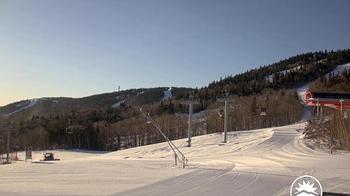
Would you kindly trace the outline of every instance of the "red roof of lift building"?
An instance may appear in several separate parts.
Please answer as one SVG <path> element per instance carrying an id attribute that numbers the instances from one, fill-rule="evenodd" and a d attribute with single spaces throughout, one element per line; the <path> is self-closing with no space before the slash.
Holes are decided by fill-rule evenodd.
<path id="1" fill-rule="evenodd" d="M 335 108 L 340 109 L 340 108 L 345 109 L 350 109 L 350 94 L 348 93 L 344 93 L 324 92 L 317 92 L 307 91 L 305 95 L 306 99 L 306 102 L 308 106 L 317 106 L 319 103 L 319 106 L 323 106 Z"/>

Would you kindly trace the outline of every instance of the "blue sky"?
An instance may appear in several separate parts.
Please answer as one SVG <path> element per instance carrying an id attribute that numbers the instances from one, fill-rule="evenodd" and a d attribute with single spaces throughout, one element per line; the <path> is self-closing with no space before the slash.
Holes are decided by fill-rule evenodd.
<path id="1" fill-rule="evenodd" d="M 122 89 L 145 87 L 172 86 L 200 87 L 227 75 L 239 73 L 249 69 L 274 62 L 299 53 L 327 49 L 342 49 L 350 47 L 350 1 L 302 0 L 285 1 L 275 0 L 268 1 L 260 0 L 252 1 L 204 0 L 60 0 L 0 0 L 0 106 L 19 100 L 38 97 L 59 96 L 80 97 L 98 93 L 115 91 L 120 84 Z"/>

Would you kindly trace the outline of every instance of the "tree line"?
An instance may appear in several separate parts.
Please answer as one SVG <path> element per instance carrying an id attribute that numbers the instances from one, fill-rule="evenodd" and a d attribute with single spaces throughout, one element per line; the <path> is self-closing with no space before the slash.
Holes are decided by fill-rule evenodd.
<path id="1" fill-rule="evenodd" d="M 37 150 L 44 149 L 53 149 L 57 148 L 64 149 L 113 150 L 117 150 L 156 143 L 164 141 L 162 136 L 158 133 L 154 127 L 148 124 L 139 111 L 139 107 L 125 106 L 118 108 L 112 108 L 105 110 L 73 110 L 67 113 L 61 115 L 39 116 L 34 115 L 29 119 L 23 120 L 16 124 L 16 129 L 11 132 L 11 147 L 13 150 L 15 145 L 20 149 L 30 146 Z M 236 131 L 282 125 L 298 121 L 302 114 L 302 108 L 294 91 L 280 91 L 268 90 L 259 95 L 233 97 L 234 101 L 230 103 L 228 119 L 230 131 Z M 187 137 L 188 107 L 173 99 L 158 103 L 143 105 L 143 110 L 147 111 L 155 120 L 170 139 L 178 139 Z M 223 120 L 218 113 L 223 107 L 223 103 L 219 102 L 215 102 L 209 105 L 206 110 L 201 110 L 200 102 L 195 106 L 196 110 L 194 116 L 192 130 L 194 136 L 223 131 Z M 268 115 L 261 116 L 262 110 Z"/>
<path id="2" fill-rule="evenodd" d="M 21 150 L 26 146 L 31 146 L 35 149 L 70 148 L 97 150 L 116 150 L 155 143 L 163 141 L 159 134 L 146 123 L 139 111 L 141 106 L 151 114 L 165 131 L 170 139 L 177 139 L 187 137 L 187 117 L 188 107 L 183 101 L 191 97 L 199 103 L 194 105 L 195 118 L 193 124 L 193 135 L 198 135 L 222 131 L 223 119 L 219 117 L 218 113 L 224 105 L 218 100 L 227 96 L 234 96 L 234 102 L 230 104 L 229 125 L 229 130 L 233 131 L 283 125 L 301 120 L 303 109 L 294 90 L 288 90 L 288 88 L 297 86 L 303 82 L 309 81 L 322 76 L 331 70 L 337 65 L 350 62 L 350 50 L 341 50 L 339 51 L 324 51 L 301 54 L 276 63 L 251 70 L 235 76 L 230 76 L 211 83 L 206 87 L 194 89 L 181 89 L 177 95 L 170 99 L 158 102 L 136 103 L 132 105 L 124 104 L 117 108 L 103 108 L 99 109 L 87 107 L 79 107 L 63 113 L 57 114 L 34 115 L 30 118 L 17 120 L 16 130 L 11 132 L 12 141 L 13 145 L 17 144 Z M 322 79 L 322 81 L 328 83 L 336 79 Z M 272 77 L 272 82 L 268 77 Z M 265 111 L 266 115 L 262 115 Z"/>

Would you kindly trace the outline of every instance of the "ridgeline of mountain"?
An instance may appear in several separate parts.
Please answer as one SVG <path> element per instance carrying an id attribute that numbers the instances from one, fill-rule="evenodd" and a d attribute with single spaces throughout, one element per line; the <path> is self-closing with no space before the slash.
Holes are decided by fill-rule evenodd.
<path id="1" fill-rule="evenodd" d="M 30 118 L 33 116 L 41 116 L 60 115 L 72 111 L 84 111 L 101 110 L 116 109 L 120 107 L 126 107 L 130 105 L 135 105 L 133 106 L 148 104 L 161 101 L 164 97 L 164 93 L 170 88 L 165 87 L 160 87 L 156 88 L 147 88 L 133 89 L 116 92 L 99 94 L 81 98 L 55 97 L 40 98 L 36 99 L 25 100 L 9 104 L 0 108 L 0 116 L 13 119 L 23 119 Z M 182 96 L 185 92 L 191 90 L 188 88 L 171 88 L 171 96 Z"/>
<path id="2" fill-rule="evenodd" d="M 0 108 L 0 121 L 14 121 L 16 125 L 15 130 L 11 133 L 14 140 L 21 150 L 26 146 L 31 146 L 35 149 L 62 148 L 78 148 L 100 150 L 115 150 L 159 142 L 164 140 L 151 130 L 138 110 L 141 106 L 155 118 L 165 130 L 170 139 L 176 139 L 186 137 L 187 119 L 183 114 L 187 112 L 187 106 L 182 102 L 191 95 L 200 102 L 194 106 L 194 111 L 199 113 L 194 116 L 195 120 L 192 127 L 193 136 L 222 131 L 222 123 L 218 115 L 218 109 L 223 105 L 216 100 L 226 93 L 236 96 L 234 105 L 230 108 L 231 113 L 228 117 L 230 121 L 229 130 L 242 130 L 284 125 L 299 121 L 303 114 L 303 107 L 298 99 L 295 88 L 311 81 L 322 84 L 331 90 L 335 87 L 341 91 L 348 91 L 348 71 L 339 77 L 332 76 L 327 79 L 323 78 L 338 66 L 350 62 L 350 49 L 335 51 L 321 51 L 297 55 L 270 65 L 266 65 L 237 75 L 214 81 L 207 86 L 199 89 L 168 87 L 133 89 L 96 95 L 80 98 L 67 98 L 63 97 L 26 100 L 10 104 Z M 264 117 L 260 116 L 261 111 L 268 114 Z M 341 85 L 335 84 L 341 81 Z"/>
<path id="3" fill-rule="evenodd" d="M 311 52 L 297 55 L 281 61 L 254 69 L 245 72 L 234 76 L 229 76 L 219 80 L 211 82 L 208 86 L 200 89 L 182 88 L 171 88 L 172 97 L 176 100 L 189 98 L 189 94 L 193 94 L 195 98 L 199 98 L 201 102 L 201 106 L 198 110 L 203 110 L 211 103 L 215 102 L 217 98 L 222 96 L 226 90 L 231 95 L 245 96 L 263 93 L 264 89 L 290 89 L 314 80 L 321 78 L 323 83 L 325 81 L 324 76 L 331 71 L 338 65 L 344 64 L 350 62 L 350 49 L 334 51 L 326 51 Z M 0 116 L 10 116 L 24 118 L 29 118 L 35 115 L 43 116 L 44 115 L 59 115 L 74 110 L 105 110 L 122 105 L 138 105 L 149 104 L 161 101 L 167 88 L 165 87 L 142 89 L 133 89 L 116 92 L 100 94 L 81 98 L 69 98 L 65 97 L 49 98 L 43 98 L 21 101 L 0 107 Z M 341 80 L 331 79 L 333 86 Z M 339 84 L 337 89 L 341 88 Z M 346 87 L 348 89 L 346 85 L 341 85 Z"/>
<path id="4" fill-rule="evenodd" d="M 225 89 L 231 94 L 242 95 L 248 95 L 261 93 L 265 88 L 280 89 L 284 89 L 293 88 L 299 85 L 303 85 L 307 82 L 312 81 L 324 76 L 329 72 L 336 68 L 336 66 L 350 62 L 350 49 L 334 51 L 327 51 L 311 52 L 294 56 L 270 65 L 263 66 L 234 76 L 230 76 L 211 83 L 209 85 L 205 90 L 214 91 L 218 93 Z"/>

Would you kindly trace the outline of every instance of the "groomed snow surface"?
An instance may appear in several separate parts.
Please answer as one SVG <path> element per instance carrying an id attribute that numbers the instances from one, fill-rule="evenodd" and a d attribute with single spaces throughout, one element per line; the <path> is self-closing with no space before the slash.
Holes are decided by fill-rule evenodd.
<path id="1" fill-rule="evenodd" d="M 173 154 L 166 142 L 162 143 L 108 153 L 76 151 L 54 151 L 56 156 L 62 161 L 43 163 L 27 163 L 20 161 L 13 164 L 0 166 L 0 195 L 155 195 L 260 195 L 288 195 L 290 185 L 296 177 L 307 174 L 318 178 L 327 192 L 350 193 L 350 154 L 345 152 L 338 152 L 334 156 L 326 151 L 321 151 L 307 145 L 301 133 L 306 123 L 301 123 L 287 126 L 234 133 L 228 133 L 228 143 L 222 144 L 222 134 L 211 134 L 192 138 L 192 147 L 186 147 L 186 139 L 177 140 L 173 142 L 182 150 L 189 160 L 189 165 L 184 169 L 173 166 Z M 34 159 L 41 159 L 41 152 L 34 152 Z M 23 152 L 19 156 L 23 159 Z"/>

